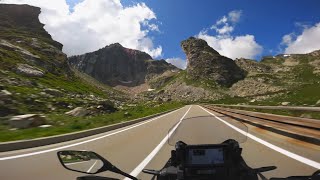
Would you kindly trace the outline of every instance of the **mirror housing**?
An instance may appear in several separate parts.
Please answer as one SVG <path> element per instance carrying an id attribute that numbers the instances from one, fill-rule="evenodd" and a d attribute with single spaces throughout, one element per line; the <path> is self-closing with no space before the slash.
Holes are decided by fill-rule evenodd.
<path id="1" fill-rule="evenodd" d="M 147 169 L 144 169 L 141 171 L 147 174 L 156 175 L 160 175 L 160 171 Z"/>
<path id="2" fill-rule="evenodd" d="M 273 170 L 277 168 L 276 166 L 268 166 L 266 167 L 262 167 L 254 169 L 255 172 L 260 173 L 269 171 Z"/>
<path id="3" fill-rule="evenodd" d="M 63 167 L 69 170 L 88 174 L 96 174 L 105 171 L 110 170 L 110 167 L 111 163 L 106 160 L 102 157 L 96 153 L 91 151 L 80 151 L 69 150 L 65 151 L 61 151 L 57 152 L 57 155 L 59 160 Z"/>

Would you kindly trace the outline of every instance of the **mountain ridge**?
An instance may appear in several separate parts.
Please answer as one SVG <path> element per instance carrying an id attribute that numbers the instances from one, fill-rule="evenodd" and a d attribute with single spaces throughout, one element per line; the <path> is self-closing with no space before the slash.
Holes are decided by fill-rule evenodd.
<path id="1" fill-rule="evenodd" d="M 69 57 L 68 60 L 71 66 L 91 76 L 100 81 L 113 87 L 119 85 L 131 87 L 138 86 L 152 80 L 153 79 L 164 74 L 167 71 L 179 71 L 176 67 L 168 63 L 164 60 L 153 60 L 151 56 L 144 52 L 137 50 L 126 48 L 118 43 L 114 43 L 98 50 L 88 53 L 82 55 L 74 56 Z"/>

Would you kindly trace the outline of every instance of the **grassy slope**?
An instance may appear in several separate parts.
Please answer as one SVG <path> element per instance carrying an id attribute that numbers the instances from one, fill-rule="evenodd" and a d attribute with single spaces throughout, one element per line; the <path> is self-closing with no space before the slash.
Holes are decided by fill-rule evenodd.
<path id="1" fill-rule="evenodd" d="M 308 55 L 294 55 L 294 57 L 300 64 L 289 68 L 291 71 L 268 74 L 261 73 L 249 76 L 252 78 L 267 78 L 273 80 L 273 85 L 284 87 L 289 90 L 282 95 L 273 97 L 265 100 L 250 102 L 255 97 L 240 98 L 242 97 L 229 97 L 227 96 L 223 99 L 212 102 L 218 104 L 222 103 L 227 104 L 234 104 L 243 103 L 255 105 L 278 105 L 282 102 L 290 102 L 290 105 L 305 106 L 320 106 L 320 105 L 315 105 L 318 100 L 320 100 L 320 76 L 313 73 L 314 67 L 307 63 L 314 61 L 318 58 Z M 271 58 L 265 59 L 260 63 L 262 63 L 270 65 L 284 67 L 281 63 L 284 63 L 285 59 L 280 57 L 276 59 Z M 271 92 L 270 95 L 274 95 Z"/>
<path id="2" fill-rule="evenodd" d="M 173 103 L 168 103 L 160 105 L 151 106 L 139 105 L 135 107 L 129 107 L 125 110 L 118 111 L 114 113 L 108 114 L 104 114 L 95 116 L 81 117 L 71 117 L 63 114 L 59 114 L 53 113 L 47 115 L 49 121 L 53 126 L 49 128 L 35 128 L 16 130 L 13 131 L 8 129 L 6 125 L 0 125 L 0 131 L 1 135 L 0 138 L 0 142 L 10 141 L 17 140 L 30 139 L 55 135 L 89 129 L 103 126 L 121 122 L 143 117 L 157 113 L 184 106 L 184 104 L 175 102 Z"/>

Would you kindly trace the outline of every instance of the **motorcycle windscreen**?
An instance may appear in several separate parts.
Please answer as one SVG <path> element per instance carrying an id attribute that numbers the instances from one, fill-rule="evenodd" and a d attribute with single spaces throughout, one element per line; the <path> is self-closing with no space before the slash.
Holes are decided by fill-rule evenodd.
<path id="1" fill-rule="evenodd" d="M 179 141 L 183 141 L 185 143 L 189 145 L 214 144 L 219 144 L 226 140 L 233 139 L 241 143 L 245 142 L 247 139 L 247 133 L 248 129 L 246 125 L 239 121 L 235 120 L 222 121 L 212 116 L 197 116 L 199 117 L 186 118 L 176 124 L 170 129 L 168 134 L 169 138 L 168 139 L 168 143 L 173 146 Z"/>

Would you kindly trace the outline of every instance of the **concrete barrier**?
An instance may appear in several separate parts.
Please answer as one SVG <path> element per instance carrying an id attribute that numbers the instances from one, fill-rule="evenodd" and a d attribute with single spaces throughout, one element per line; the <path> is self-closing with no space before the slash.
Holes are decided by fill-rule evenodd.
<path id="1" fill-rule="evenodd" d="M 128 121 L 121 123 L 114 124 L 97 128 L 71 133 L 60 135 L 41 138 L 30 140 L 13 141 L 9 142 L 0 143 L 0 152 L 3 152 L 17 150 L 36 147 L 42 146 L 59 143 L 77 139 L 102 133 L 117 129 L 147 120 L 156 117 L 173 111 L 178 109 L 179 108 L 152 115 L 137 119 Z"/>

